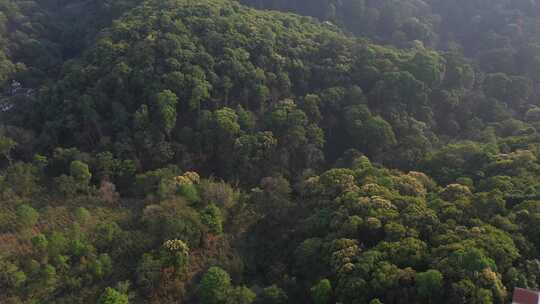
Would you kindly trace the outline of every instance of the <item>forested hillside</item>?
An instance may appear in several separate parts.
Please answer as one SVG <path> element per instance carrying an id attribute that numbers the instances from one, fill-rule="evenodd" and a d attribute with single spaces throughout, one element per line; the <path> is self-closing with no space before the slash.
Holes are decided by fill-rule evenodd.
<path id="1" fill-rule="evenodd" d="M 306 1 L 160 0 L 40 1 L 0 0 L 0 299 L 0 303 L 200 303 L 204 304 L 373 303 L 509 303 L 514 287 L 540 289 L 540 109 L 537 105 L 539 56 L 536 1 Z"/>
<path id="2" fill-rule="evenodd" d="M 0 86 L 5 86 L 7 80 L 15 78 L 27 86 L 38 86 L 48 79 L 56 79 L 59 69 L 64 61 L 78 55 L 86 46 L 90 45 L 99 31 L 111 23 L 113 19 L 119 16 L 129 8 L 140 2 L 136 0 L 110 1 L 106 0 L 86 1 L 47 0 L 29 1 L 0 0 Z M 12 76 L 16 72 L 16 77 Z"/>

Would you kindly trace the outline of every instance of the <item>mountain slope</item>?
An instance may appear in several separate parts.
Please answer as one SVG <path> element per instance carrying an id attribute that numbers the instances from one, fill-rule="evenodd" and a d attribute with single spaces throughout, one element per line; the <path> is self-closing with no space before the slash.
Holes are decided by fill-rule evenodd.
<path id="1" fill-rule="evenodd" d="M 75 57 L 84 49 L 93 42 L 97 33 L 130 8 L 141 2 L 136 0 L 120 1 L 39 1 L 1 0 L 0 5 L 0 88 L 4 88 L 9 85 L 6 81 L 15 79 L 26 87 L 36 87 L 48 79 L 55 79 L 59 68 L 65 60 Z"/>
<path id="2" fill-rule="evenodd" d="M 53 44 L 58 60 L 48 69 L 38 60 L 45 52 L 19 59 L 10 51 L 5 51 L 10 62 L 23 62 L 29 72 L 13 71 L 12 63 L 4 63 L 4 80 L 18 80 L 34 89 L 31 94 L 3 94 L 0 132 L 0 291 L 0 303 L 201 303 L 205 304 L 272 303 L 506 303 L 514 287 L 539 288 L 540 208 L 540 135 L 540 108 L 534 106 L 534 84 L 529 76 L 487 72 L 455 50 L 440 53 L 406 37 L 408 49 L 383 46 L 344 34 L 335 24 L 293 14 L 256 10 L 228 0 L 104 1 L 6 2 L 26 14 L 16 26 L 25 28 L 26 20 L 40 20 L 44 31 L 28 34 L 31 45 Z M 384 1 L 386 9 L 401 10 L 409 1 Z M 9 32 L 7 43 L 26 45 L 27 39 Z M 381 15 L 380 24 L 394 17 Z"/>
<path id="3" fill-rule="evenodd" d="M 101 146 L 110 149 L 114 142 L 118 153 L 135 157 L 147 168 L 154 168 L 172 160 L 199 164 L 196 168 L 225 177 L 233 177 L 230 168 L 241 166 L 240 161 L 223 158 L 235 149 L 235 142 L 258 141 L 266 130 L 278 141 L 279 153 L 271 153 L 269 163 L 259 167 L 284 167 L 294 171 L 313 166 L 322 160 L 323 152 L 332 160 L 349 148 L 356 148 L 369 155 L 397 166 L 407 166 L 420 160 L 437 140 L 437 135 L 478 130 L 468 125 L 473 111 L 483 103 L 468 98 L 474 91 L 474 71 L 459 54 L 439 54 L 419 46 L 409 52 L 386 48 L 345 36 L 330 24 L 318 24 L 312 19 L 277 13 L 255 11 L 228 1 L 193 3 L 182 1 L 156 2 L 148 1 L 113 24 L 81 58 L 65 64 L 62 79 L 43 93 L 40 102 L 22 115 L 23 124 L 36 126 L 35 130 L 49 146 L 64 145 L 90 149 Z M 214 129 L 220 114 L 226 114 L 239 129 L 228 134 L 219 134 Z M 384 153 L 394 145 L 405 151 L 403 158 Z M 282 121 L 283 111 L 295 111 L 297 121 Z M 358 140 L 347 142 L 342 136 L 354 136 Z M 484 121 L 494 120 L 488 113 Z"/>

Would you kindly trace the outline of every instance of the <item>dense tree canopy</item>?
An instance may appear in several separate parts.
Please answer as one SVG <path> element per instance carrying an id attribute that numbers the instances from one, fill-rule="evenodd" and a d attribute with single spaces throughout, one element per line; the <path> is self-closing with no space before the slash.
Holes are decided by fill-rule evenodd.
<path id="1" fill-rule="evenodd" d="M 508 303 L 514 288 L 540 288 L 540 106 L 538 102 L 540 69 L 539 5 L 534 1 L 351 0 L 333 1 L 202 0 L 42 1 L 0 0 L 0 299 L 0 303 L 206 303 L 210 304 L 365 303 Z"/>

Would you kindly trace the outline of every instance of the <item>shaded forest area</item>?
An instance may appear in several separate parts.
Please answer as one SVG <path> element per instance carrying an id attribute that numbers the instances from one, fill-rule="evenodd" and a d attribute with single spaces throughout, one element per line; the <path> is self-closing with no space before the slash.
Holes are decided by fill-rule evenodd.
<path id="1" fill-rule="evenodd" d="M 369 303 L 508 303 L 514 287 L 540 288 L 540 108 L 538 104 L 540 80 L 540 4 L 533 0 L 452 1 L 388 0 L 295 1 L 169 0 L 28 1 L 0 0 L 0 291 L 0 303 L 200 303 L 204 304 Z"/>

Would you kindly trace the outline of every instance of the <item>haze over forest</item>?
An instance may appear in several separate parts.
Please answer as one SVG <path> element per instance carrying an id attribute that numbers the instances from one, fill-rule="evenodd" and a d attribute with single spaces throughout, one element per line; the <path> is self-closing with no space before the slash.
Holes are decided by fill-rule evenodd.
<path id="1" fill-rule="evenodd" d="M 59 304 L 196 303 L 205 304 L 293 304 L 510 303 L 515 287 L 540 290 L 540 0 L 0 0 L 0 304 L 54 303 Z"/>

